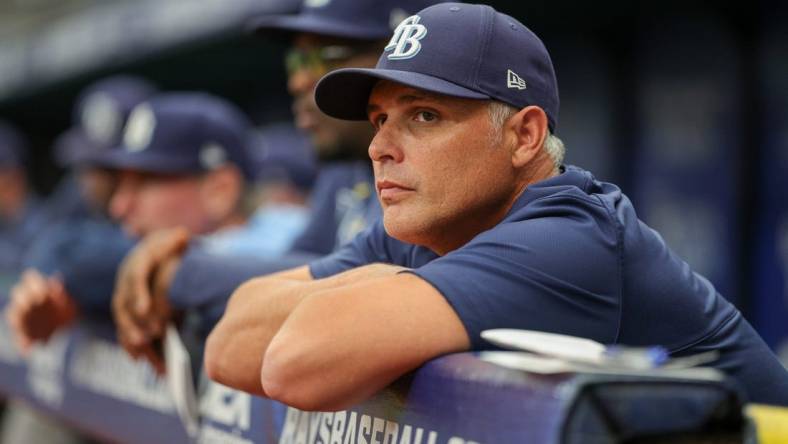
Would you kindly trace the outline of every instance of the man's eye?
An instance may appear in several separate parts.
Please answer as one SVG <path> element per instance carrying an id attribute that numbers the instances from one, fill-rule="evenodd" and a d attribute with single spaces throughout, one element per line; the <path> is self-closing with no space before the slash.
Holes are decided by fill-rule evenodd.
<path id="1" fill-rule="evenodd" d="M 415 116 L 415 120 L 423 122 L 429 122 L 433 121 L 437 118 L 436 114 L 429 111 L 418 111 Z"/>
<path id="2" fill-rule="evenodd" d="M 386 114 L 382 114 L 374 118 L 373 123 L 374 127 L 376 128 L 380 128 L 385 122 L 387 118 Z"/>

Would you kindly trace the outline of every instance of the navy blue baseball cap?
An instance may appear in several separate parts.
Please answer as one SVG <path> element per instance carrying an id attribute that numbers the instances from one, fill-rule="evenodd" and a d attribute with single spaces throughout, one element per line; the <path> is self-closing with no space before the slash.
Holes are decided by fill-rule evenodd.
<path id="1" fill-rule="evenodd" d="M 121 142 L 124 125 L 132 109 L 141 102 L 151 97 L 157 89 L 152 84 L 140 78 L 124 75 L 119 75 L 106 78 L 93 83 L 80 93 L 73 114 L 73 126 L 57 139 L 54 146 L 55 161 L 62 167 L 90 164 L 95 156 L 100 155 L 102 151 L 118 146 Z"/>
<path id="2" fill-rule="evenodd" d="M 402 20 L 413 13 L 439 1 L 432 0 L 304 0 L 300 13 L 288 15 L 269 15 L 255 18 L 249 21 L 248 28 L 252 31 L 260 33 L 281 32 L 290 33 L 303 32 L 328 36 L 361 40 L 381 40 L 389 37 L 393 28 Z"/>
<path id="3" fill-rule="evenodd" d="M 26 147 L 22 136 L 10 123 L 0 120 L 0 169 L 7 168 L 17 169 L 24 166 L 26 158 Z"/>
<path id="4" fill-rule="evenodd" d="M 198 174 L 207 172 L 229 163 L 238 167 L 246 179 L 250 180 L 255 176 L 248 145 L 248 136 L 251 126 L 246 116 L 237 107 L 223 99 L 204 93 L 191 92 L 160 94 L 136 106 L 132 111 L 125 126 L 121 146 L 107 151 L 95 160 L 99 166 L 153 173 L 170 174 Z"/>
<path id="5" fill-rule="evenodd" d="M 256 180 L 263 183 L 271 181 L 286 181 L 303 190 L 311 189 L 317 173 L 317 163 L 315 151 L 311 144 L 308 136 L 288 123 L 271 124 L 253 132 L 251 146 L 252 154 L 256 167 Z"/>
<path id="6" fill-rule="evenodd" d="M 384 79 L 427 91 L 461 98 L 498 100 L 518 108 L 534 105 L 542 108 L 547 115 L 550 130 L 554 131 L 558 121 L 559 97 L 556 79 L 551 59 L 542 41 L 519 21 L 488 6 L 453 3 L 441 3 L 427 8 L 401 22 L 395 31 L 374 69 L 347 68 L 334 71 L 323 77 L 317 86 L 315 96 L 318 107 L 329 116 L 347 120 L 366 120 L 369 94 L 377 81 Z"/>

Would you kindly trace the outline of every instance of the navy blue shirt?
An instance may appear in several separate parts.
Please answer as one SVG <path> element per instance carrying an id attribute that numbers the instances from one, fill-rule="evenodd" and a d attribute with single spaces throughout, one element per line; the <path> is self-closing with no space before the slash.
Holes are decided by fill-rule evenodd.
<path id="1" fill-rule="evenodd" d="M 403 243 L 387 236 L 380 220 L 338 252 L 310 264 L 312 277 L 323 278 L 367 263 L 382 262 L 405 266 L 435 287 L 453 307 L 466 329 L 475 350 L 495 348 L 481 339 L 480 332 L 492 328 L 521 328 L 585 337 L 607 344 L 624 344 L 633 346 L 662 345 L 675 355 L 690 354 L 714 349 L 720 351 L 720 358 L 714 365 L 740 381 L 751 401 L 788 405 L 788 373 L 738 311 L 716 291 L 708 280 L 693 272 L 688 265 L 674 254 L 657 233 L 639 220 L 630 201 L 615 185 L 596 181 L 590 173 L 575 167 L 567 167 L 561 175 L 528 186 L 499 225 L 478 235 L 465 245 L 441 257 L 423 247 Z"/>

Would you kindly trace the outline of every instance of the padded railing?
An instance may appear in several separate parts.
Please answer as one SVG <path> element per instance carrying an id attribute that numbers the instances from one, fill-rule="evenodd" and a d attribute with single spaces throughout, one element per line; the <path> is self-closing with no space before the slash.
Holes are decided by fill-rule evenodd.
<path id="1" fill-rule="evenodd" d="M 370 444 L 377 443 L 412 444 L 617 442 L 639 436 L 666 436 L 699 432 L 736 437 L 742 434 L 741 406 L 736 391 L 725 383 L 638 377 L 574 375 L 538 376 L 489 364 L 470 353 L 451 355 L 433 361 L 400 380 L 370 401 L 343 412 L 304 412 L 224 387 L 200 377 L 198 393 L 201 417 L 197 434 L 190 438 L 180 420 L 165 379 L 159 378 L 146 363 L 132 360 L 115 344 L 110 323 L 85 321 L 38 347 L 24 360 L 14 347 L 6 324 L 0 320 L 0 394 L 25 401 L 99 437 L 122 443 L 185 443 L 189 442 Z"/>

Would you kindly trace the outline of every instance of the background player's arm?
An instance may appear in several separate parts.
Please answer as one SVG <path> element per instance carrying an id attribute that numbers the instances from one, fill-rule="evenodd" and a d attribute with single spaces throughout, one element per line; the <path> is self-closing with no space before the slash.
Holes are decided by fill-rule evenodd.
<path id="1" fill-rule="evenodd" d="M 206 350 L 206 369 L 211 377 L 221 383 L 253 393 L 266 396 L 306 410 L 330 410 L 342 408 L 365 399 L 407 372 L 438 355 L 469 349 L 469 340 L 460 320 L 442 296 L 430 285 L 412 274 L 397 274 L 402 268 L 373 263 L 327 279 L 308 281 L 302 279 L 309 274 L 306 268 L 251 281 L 239 288 L 233 296 L 224 317 L 209 338 Z"/>

